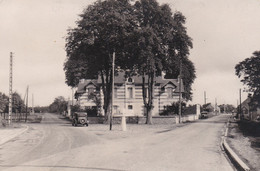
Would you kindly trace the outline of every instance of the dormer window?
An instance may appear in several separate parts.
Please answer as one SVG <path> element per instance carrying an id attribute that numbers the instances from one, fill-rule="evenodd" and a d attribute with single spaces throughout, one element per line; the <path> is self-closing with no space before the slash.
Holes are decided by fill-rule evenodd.
<path id="1" fill-rule="evenodd" d="M 133 81 L 133 80 L 130 76 L 130 79 L 129 77 L 127 81 L 130 83 L 134 82 Z"/>
<path id="2" fill-rule="evenodd" d="M 94 88 L 87 88 L 88 95 L 92 94 L 93 92 L 94 94 Z"/>
<path id="3" fill-rule="evenodd" d="M 173 88 L 169 87 L 167 89 L 168 98 L 172 98 L 173 96 Z"/>
<path id="4" fill-rule="evenodd" d="M 165 87 L 163 87 L 162 89 L 161 87 L 161 92 L 164 93 L 165 91 Z"/>

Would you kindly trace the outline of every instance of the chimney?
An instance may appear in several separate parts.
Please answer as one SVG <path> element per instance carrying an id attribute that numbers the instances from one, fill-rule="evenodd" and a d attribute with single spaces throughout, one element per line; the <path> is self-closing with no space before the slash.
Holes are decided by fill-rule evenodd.
<path id="1" fill-rule="evenodd" d="M 80 83 L 84 83 L 85 81 L 85 79 L 82 79 L 81 78 Z"/>
<path id="2" fill-rule="evenodd" d="M 165 79 L 165 75 L 166 75 L 164 71 L 163 72 L 162 70 L 161 75 L 163 81 Z"/>

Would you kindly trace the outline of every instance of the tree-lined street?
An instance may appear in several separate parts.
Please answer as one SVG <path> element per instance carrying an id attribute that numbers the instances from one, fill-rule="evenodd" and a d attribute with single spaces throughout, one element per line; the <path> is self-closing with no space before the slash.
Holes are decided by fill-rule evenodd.
<path id="1" fill-rule="evenodd" d="M 179 171 L 202 170 L 235 170 L 225 154 L 227 153 L 237 167 L 244 167 L 248 162 L 251 169 L 257 170 L 260 142 L 260 61 L 259 40 L 259 2 L 239 0 L 224 1 L 191 0 L 186 2 L 179 0 L 115 0 L 43 1 L 27 1 L 23 3 L 17 0 L 0 2 L 0 18 L 2 22 L 0 26 L 0 77 L 0 170 L 63 170 L 142 170 L 175 170 Z M 25 90 L 25 94 L 19 94 Z"/>
<path id="2" fill-rule="evenodd" d="M 224 129 L 224 125 L 227 121 L 229 115 L 221 115 L 208 119 L 185 125 L 127 125 L 129 131 L 125 132 L 121 131 L 120 125 L 115 125 L 114 131 L 108 131 L 106 125 L 91 125 L 88 127 L 72 127 L 69 121 L 58 119 L 56 115 L 46 113 L 41 124 L 32 124 L 27 132 L 7 143 L 2 145 L 0 153 L 0 170 L 6 169 L 9 170 L 107 170 L 203 170 L 233 170 L 223 153 L 220 147 L 220 142 Z"/>

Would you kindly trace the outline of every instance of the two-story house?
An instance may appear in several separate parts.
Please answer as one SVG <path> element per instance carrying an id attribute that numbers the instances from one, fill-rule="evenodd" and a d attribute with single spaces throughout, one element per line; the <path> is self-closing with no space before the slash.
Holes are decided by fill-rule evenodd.
<path id="1" fill-rule="evenodd" d="M 119 72 L 117 76 L 115 76 L 114 83 L 114 105 L 113 103 L 114 110 L 113 114 L 122 114 L 134 116 L 144 116 L 144 110 L 142 90 L 142 77 L 136 76 L 126 78 L 124 72 Z M 179 84 L 178 79 L 164 79 L 163 76 L 156 77 L 154 86 L 153 115 L 158 115 L 164 110 L 166 106 L 179 101 Z M 75 94 L 75 98 L 76 98 L 79 105 L 83 108 L 88 107 L 92 107 L 96 106 L 95 102 L 91 99 L 89 99 L 89 95 L 93 92 L 100 93 L 101 101 L 103 104 L 103 94 L 101 90 L 101 78 L 94 80 L 81 80 L 79 84 L 78 83 L 78 88 Z M 182 83 L 181 84 L 181 97 L 184 91 Z M 147 92 L 146 90 L 145 95 L 146 97 Z"/>

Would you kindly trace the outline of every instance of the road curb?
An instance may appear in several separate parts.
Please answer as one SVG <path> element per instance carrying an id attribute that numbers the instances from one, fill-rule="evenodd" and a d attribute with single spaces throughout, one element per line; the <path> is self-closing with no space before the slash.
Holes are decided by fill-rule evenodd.
<path id="1" fill-rule="evenodd" d="M 224 150 L 227 154 L 227 155 L 230 159 L 231 161 L 238 170 L 246 171 L 250 171 L 250 169 L 238 156 L 230 147 L 227 142 L 226 139 L 228 135 L 228 132 L 230 120 L 229 118 L 227 125 L 226 123 L 226 127 L 225 134 L 222 140 L 221 144 L 224 149 Z"/>
<path id="2" fill-rule="evenodd" d="M 7 142 L 22 134 L 28 130 L 29 126 L 26 125 L 25 128 L 24 128 L 19 131 L 4 138 L 0 140 L 0 145 L 2 145 Z"/>

